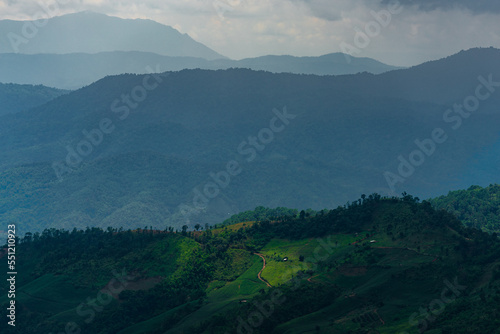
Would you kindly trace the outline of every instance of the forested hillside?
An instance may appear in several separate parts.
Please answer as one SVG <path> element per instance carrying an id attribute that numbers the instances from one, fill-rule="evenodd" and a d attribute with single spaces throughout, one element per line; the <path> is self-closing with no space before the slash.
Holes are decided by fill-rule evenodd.
<path id="1" fill-rule="evenodd" d="M 493 232 L 500 233 L 500 185 L 496 184 L 484 188 L 477 186 L 473 186 L 466 190 L 451 191 L 445 196 L 441 196 L 430 201 L 437 208 L 444 209 L 458 217 L 466 226 L 472 227 L 483 230 L 487 232 Z"/>
<path id="2" fill-rule="evenodd" d="M 2 333 L 20 333 L 63 332 L 68 329 L 92 333 L 250 333 L 260 334 L 283 333 L 417 333 L 427 330 L 431 333 L 496 333 L 499 325 L 495 312 L 500 298 L 500 243 L 497 237 L 464 226 L 451 214 L 433 209 L 430 204 L 407 195 L 401 198 L 383 198 L 375 193 L 333 210 L 324 210 L 306 215 L 275 217 L 273 221 L 247 222 L 220 228 L 205 227 L 204 231 L 156 231 L 147 226 L 133 231 L 119 229 L 51 230 L 26 235 L 18 244 L 17 308 L 16 329 L 1 322 Z M 0 303 L 6 308 L 6 291 L 1 291 Z"/>
<path id="3" fill-rule="evenodd" d="M 15 113 L 37 107 L 64 94 L 68 93 L 68 91 L 46 87 L 40 85 L 36 86 L 32 85 L 4 84 L 0 83 L 0 116 Z"/>
<path id="4" fill-rule="evenodd" d="M 234 214 L 260 206 L 319 210 L 343 204 L 359 194 L 376 192 L 391 196 L 406 191 L 425 199 L 475 184 L 478 174 L 489 183 L 499 182 L 497 149 L 500 99 L 495 88 L 500 77 L 500 49 L 474 49 L 408 69 L 376 75 L 366 73 L 342 76 L 327 76 L 280 74 L 245 69 L 211 70 L 186 70 L 159 74 L 111 76 L 33 109 L 0 117 L 0 204 L 0 222 L 18 221 L 22 232 L 65 227 L 107 226 L 130 228 L 146 225 L 158 228 L 219 224 Z M 464 101 L 479 88 L 481 93 L 492 91 L 472 115 L 465 119 L 451 109 L 455 103 Z M 437 89 L 446 81 L 446 89 Z"/>

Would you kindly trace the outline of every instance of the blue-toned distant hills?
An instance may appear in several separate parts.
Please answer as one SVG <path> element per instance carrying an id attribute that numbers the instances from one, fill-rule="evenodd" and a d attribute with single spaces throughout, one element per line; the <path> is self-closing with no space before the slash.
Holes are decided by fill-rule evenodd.
<path id="1" fill-rule="evenodd" d="M 126 73 L 146 73 L 152 71 L 176 71 L 184 69 L 214 69 L 245 68 L 280 73 L 310 74 L 323 75 L 340 75 L 366 72 L 378 74 L 399 68 L 390 66 L 369 58 L 360 58 L 350 57 L 349 64 L 345 54 L 339 53 L 326 55 L 319 57 L 267 56 L 255 58 L 250 58 L 237 61 L 228 59 L 209 60 L 198 57 L 174 57 L 139 51 L 115 51 L 95 54 L 84 53 L 62 54 L 38 54 L 34 55 L 20 54 L 0 54 L 0 82 L 42 84 L 47 86 L 68 89 L 77 89 L 90 84 L 108 75 L 114 75 Z"/>
<path id="2" fill-rule="evenodd" d="M 22 21 L 0 20 L 0 53 L 43 54 L 96 53 L 114 51 L 139 51 L 150 52 L 168 56 L 194 56 L 206 59 L 220 59 L 225 57 L 173 28 L 151 20 L 137 19 L 123 19 L 89 11 L 76 13 L 53 17 L 45 21 Z M 24 28 L 27 23 L 31 28 Z"/>
<path id="3" fill-rule="evenodd" d="M 68 92 L 64 90 L 46 87 L 41 85 L 28 85 L 6 84 L 0 84 L 0 115 L 8 114 L 30 109 L 41 105 Z"/>
<path id="4" fill-rule="evenodd" d="M 451 190 L 500 182 L 494 171 L 500 168 L 495 151 L 499 140 L 500 108 L 500 50 L 490 48 L 465 51 L 447 58 L 413 67 L 376 75 L 367 73 L 339 76 L 324 76 L 275 73 L 245 69 L 213 70 L 185 70 L 153 76 L 127 74 L 108 77 L 86 87 L 62 96 L 36 108 L 4 116 L 0 120 L 0 177 L 1 221 L 21 221 L 30 230 L 46 227 L 101 226 L 177 226 L 221 222 L 231 214 L 259 206 L 323 209 L 345 203 L 363 193 L 397 194 L 406 191 L 422 198 L 444 194 Z M 454 105 L 464 105 L 471 110 L 454 111 Z M 54 162 L 63 175 L 59 180 L 53 167 Z M 475 94 L 481 97 L 475 110 Z"/>
<path id="5" fill-rule="evenodd" d="M 380 73 L 398 68 L 367 58 L 355 58 L 340 53 L 314 57 L 268 56 L 238 60 L 230 60 L 173 28 L 150 20 L 135 19 L 137 20 L 123 19 L 87 11 L 52 18 L 47 21 L 22 21 L 0 20 L 0 83 L 37 84 L 66 89 L 77 89 L 90 84 L 106 76 L 127 73 L 145 73 L 152 70 L 173 71 L 190 68 L 215 69 L 241 68 L 302 74 L 332 75 L 353 74 L 361 72 Z M 24 26 L 28 25 L 36 27 L 36 31 L 26 36 Z"/>

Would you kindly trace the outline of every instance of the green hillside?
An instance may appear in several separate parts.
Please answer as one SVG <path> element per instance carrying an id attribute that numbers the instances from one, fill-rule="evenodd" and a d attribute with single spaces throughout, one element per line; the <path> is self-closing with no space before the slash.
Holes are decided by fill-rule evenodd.
<path id="1" fill-rule="evenodd" d="M 491 232 L 500 233 L 500 185 L 494 184 L 487 187 L 473 186 L 466 190 L 451 191 L 445 196 L 441 196 L 430 201 L 437 209 L 444 209 L 455 215 L 467 226 L 483 230 L 487 232 Z"/>
<path id="2" fill-rule="evenodd" d="M 27 235 L 18 246 L 17 309 L 16 330 L 2 322 L 1 333 L 56 333 L 80 329 L 82 333 L 207 333 L 256 333 L 418 333 L 427 329 L 429 333 L 498 333 L 499 323 L 493 313 L 500 300 L 500 242 L 497 237 L 465 226 L 451 214 L 433 209 L 429 203 L 406 195 L 402 198 L 383 198 L 376 194 L 360 198 L 346 206 L 306 215 L 276 217 L 273 221 L 243 223 L 195 232 L 156 231 L 147 227 L 133 231 L 92 229 L 67 231 L 54 229 Z M 5 308 L 8 300 L 2 284 L 0 304 Z M 491 316 L 479 317 L 480 313 Z"/>

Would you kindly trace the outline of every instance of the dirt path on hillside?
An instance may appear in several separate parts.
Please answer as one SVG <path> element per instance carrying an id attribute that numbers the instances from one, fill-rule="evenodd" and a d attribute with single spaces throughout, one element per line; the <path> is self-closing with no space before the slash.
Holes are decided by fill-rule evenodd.
<path id="1" fill-rule="evenodd" d="M 253 253 L 256 255 L 257 255 L 262 258 L 263 262 L 263 266 L 259 273 L 258 274 L 258 279 L 265 283 L 268 287 L 272 287 L 266 280 L 261 277 L 261 274 L 263 270 L 264 270 L 266 266 L 266 262 L 265 258 L 262 254 L 258 253 Z"/>
<path id="2" fill-rule="evenodd" d="M 319 276 L 321 274 L 317 274 L 317 275 L 311 277 L 307 279 L 308 282 L 313 283 L 315 282 L 312 282 L 312 279 Z"/>
<path id="3" fill-rule="evenodd" d="M 373 312 L 377 315 L 383 326 L 384 324 L 385 326 L 385 322 L 379 314 L 378 313 L 376 308 Z"/>

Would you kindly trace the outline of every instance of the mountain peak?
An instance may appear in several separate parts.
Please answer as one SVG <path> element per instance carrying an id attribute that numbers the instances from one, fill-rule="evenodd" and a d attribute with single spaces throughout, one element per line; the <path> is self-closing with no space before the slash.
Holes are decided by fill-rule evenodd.
<path id="1" fill-rule="evenodd" d="M 41 54 L 96 53 L 118 51 L 136 51 L 149 52 L 167 56 L 186 56 L 202 58 L 209 60 L 226 58 L 213 50 L 171 27 L 151 20 L 137 19 L 124 19 L 88 10 L 51 18 L 45 26 L 37 31 L 36 35 L 17 45 L 10 40 L 8 35 L 17 31 L 20 36 L 27 21 L 12 21 L 0 20 L 0 53 Z"/>

